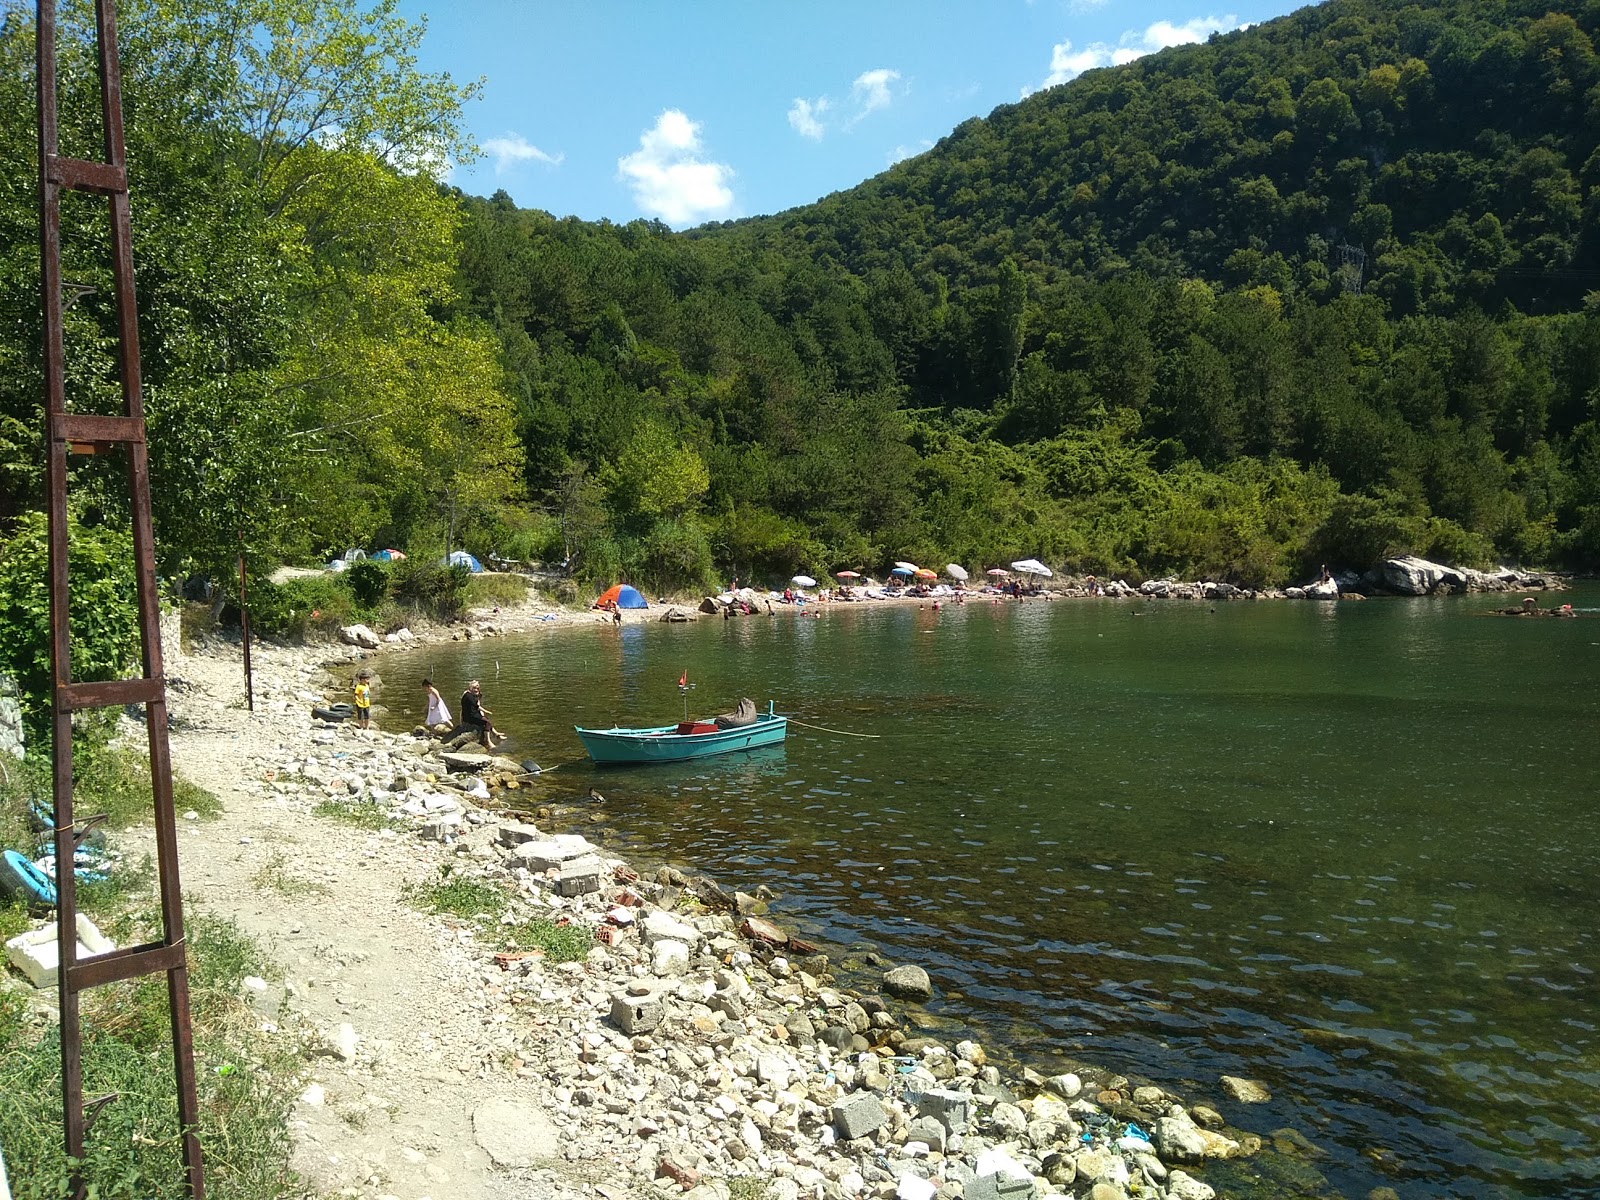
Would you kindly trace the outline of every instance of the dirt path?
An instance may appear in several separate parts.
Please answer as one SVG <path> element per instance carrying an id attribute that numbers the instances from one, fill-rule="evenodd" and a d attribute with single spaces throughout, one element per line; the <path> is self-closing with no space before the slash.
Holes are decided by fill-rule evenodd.
<path id="1" fill-rule="evenodd" d="M 444 850 L 390 830 L 370 832 L 314 815 L 303 796 L 278 792 L 266 776 L 306 753 L 314 735 L 306 714 L 318 653 L 265 647 L 255 650 L 257 711 L 245 711 L 237 646 L 171 660 L 174 769 L 219 796 L 225 812 L 212 821 L 179 821 L 184 890 L 194 906 L 234 920 L 266 949 L 283 977 L 258 998 L 265 1020 L 315 1046 L 305 1060 L 302 1098 L 293 1111 L 294 1163 L 316 1194 L 406 1200 L 494 1200 L 514 1196 L 593 1196 L 593 1171 L 563 1163 L 553 1129 L 541 1116 L 543 1083 L 516 1058 L 517 1041 L 531 1032 L 508 1011 L 497 970 L 470 947 L 470 934 L 416 911 L 400 895 L 403 885 L 436 873 Z M 489 1100 L 514 1117 L 524 1144 L 501 1160 L 533 1162 L 544 1169 L 501 1172 L 475 1136 L 473 1115 Z M 335 748 L 356 751 L 384 735 L 341 728 Z M 626 1190 L 607 1187 L 612 1200 L 621 1200 Z"/>

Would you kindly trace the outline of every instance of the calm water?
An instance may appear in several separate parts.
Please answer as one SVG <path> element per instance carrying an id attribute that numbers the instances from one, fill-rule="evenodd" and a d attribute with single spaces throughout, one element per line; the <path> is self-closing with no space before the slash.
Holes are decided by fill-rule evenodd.
<path id="1" fill-rule="evenodd" d="M 554 631 L 428 650 L 384 664 L 385 704 L 419 717 L 417 680 L 430 669 L 453 704 L 468 676 L 479 675 L 513 754 L 553 765 L 582 758 L 571 724 L 656 724 L 682 716 L 676 678 L 689 670 L 692 713 L 725 711 L 743 694 L 814 724 L 879 736 L 874 741 L 792 728 L 787 749 L 686 767 L 598 770 L 580 762 L 550 778 L 557 797 L 599 785 L 635 854 L 688 861 L 739 887 L 766 882 L 784 893 L 775 915 L 839 948 L 867 946 L 927 966 L 944 994 L 935 1009 L 1047 1070 L 1065 1054 L 1153 1078 L 1263 1134 L 1290 1125 L 1321 1147 L 1326 1190 L 1355 1198 L 1384 1183 L 1406 1196 L 1600 1196 L 1600 1042 L 1595 1004 L 1600 818 L 1595 811 L 1600 612 L 1576 621 L 1493 619 L 1489 597 L 1354 604 L 1042 602 L 945 608 L 833 606 L 821 619 L 769 618 Z M 1262 1079 L 1275 1100 L 1252 1108 L 1226 1102 L 1215 1082 L 1224 1072 Z M 1600 588 L 1562 598 L 1600 608 Z"/>

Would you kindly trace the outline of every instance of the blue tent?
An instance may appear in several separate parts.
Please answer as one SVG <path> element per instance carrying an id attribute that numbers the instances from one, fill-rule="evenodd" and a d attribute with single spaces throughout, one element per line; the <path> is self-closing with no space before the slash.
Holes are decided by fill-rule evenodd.
<path id="1" fill-rule="evenodd" d="M 648 604 L 644 596 L 633 586 L 625 584 L 614 585 L 596 600 L 595 608 L 605 608 L 614 602 L 619 609 L 647 609 Z"/>
<path id="2" fill-rule="evenodd" d="M 468 552 L 461 550 L 455 550 L 448 554 L 445 561 L 447 565 L 468 567 L 474 573 L 483 572 L 482 564 Z"/>

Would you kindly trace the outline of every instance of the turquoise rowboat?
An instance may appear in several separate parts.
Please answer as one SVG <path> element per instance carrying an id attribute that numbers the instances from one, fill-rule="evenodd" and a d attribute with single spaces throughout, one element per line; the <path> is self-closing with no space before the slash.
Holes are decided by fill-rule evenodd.
<path id="1" fill-rule="evenodd" d="M 759 715 L 752 724 L 724 729 L 711 722 L 691 721 L 657 727 L 596 729 L 574 727 L 594 763 L 607 765 L 681 762 L 782 744 L 786 738 L 787 718 L 773 713 L 769 704 L 769 713 Z"/>

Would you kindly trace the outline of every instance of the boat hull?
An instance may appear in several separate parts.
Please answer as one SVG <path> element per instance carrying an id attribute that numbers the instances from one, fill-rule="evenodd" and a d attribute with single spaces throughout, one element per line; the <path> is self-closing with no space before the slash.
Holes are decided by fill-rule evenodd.
<path id="1" fill-rule="evenodd" d="M 593 761 L 605 765 L 638 764 L 681 762 L 783 744 L 786 737 L 787 721 L 783 716 L 761 715 L 754 724 L 709 733 L 679 734 L 676 725 L 647 728 L 575 729 Z"/>

